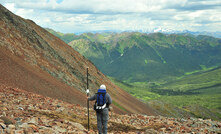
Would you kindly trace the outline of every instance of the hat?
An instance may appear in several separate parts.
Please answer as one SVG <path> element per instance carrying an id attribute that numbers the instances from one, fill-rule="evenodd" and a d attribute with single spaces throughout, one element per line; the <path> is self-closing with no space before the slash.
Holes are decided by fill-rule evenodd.
<path id="1" fill-rule="evenodd" d="M 100 87 L 100 89 L 102 89 L 106 90 L 106 87 L 103 83 Z"/>

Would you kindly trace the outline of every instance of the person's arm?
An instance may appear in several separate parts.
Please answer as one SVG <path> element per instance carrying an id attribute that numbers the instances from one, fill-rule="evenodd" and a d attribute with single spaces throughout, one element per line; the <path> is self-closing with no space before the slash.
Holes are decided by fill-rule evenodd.
<path id="1" fill-rule="evenodd" d="M 96 100 L 96 94 L 94 95 L 87 99 L 90 101 Z"/>
<path id="2" fill-rule="evenodd" d="M 107 105 L 108 109 L 111 103 L 112 105 L 112 100 L 109 94 L 107 92 Z"/>
<path id="3" fill-rule="evenodd" d="M 108 101 L 109 105 L 112 104 L 112 99 L 110 95 L 108 93 Z"/>

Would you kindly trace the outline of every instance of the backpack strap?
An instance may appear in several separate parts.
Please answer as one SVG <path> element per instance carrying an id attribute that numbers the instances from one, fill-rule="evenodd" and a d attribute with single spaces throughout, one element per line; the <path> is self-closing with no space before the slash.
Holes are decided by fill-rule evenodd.
<path id="1" fill-rule="evenodd" d="M 96 93 L 105 93 L 106 95 L 106 90 L 104 89 L 98 89 L 98 92 Z"/>
<path id="2" fill-rule="evenodd" d="M 106 102 L 106 90 L 102 89 L 98 89 L 97 96 L 97 101 L 100 102 L 102 101 L 104 105 Z M 100 100 L 100 95 L 102 95 L 103 100 Z"/>

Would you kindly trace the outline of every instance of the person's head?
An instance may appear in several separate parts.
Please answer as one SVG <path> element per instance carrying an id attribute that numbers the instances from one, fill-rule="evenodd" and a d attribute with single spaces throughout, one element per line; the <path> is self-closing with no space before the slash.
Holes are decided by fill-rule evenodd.
<path id="1" fill-rule="evenodd" d="M 106 87 L 103 83 L 100 87 L 100 89 L 106 90 Z"/>

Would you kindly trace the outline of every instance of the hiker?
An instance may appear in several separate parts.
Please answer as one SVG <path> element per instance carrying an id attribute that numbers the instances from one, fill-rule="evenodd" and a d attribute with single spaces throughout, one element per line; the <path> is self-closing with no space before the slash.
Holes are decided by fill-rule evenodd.
<path id="1" fill-rule="evenodd" d="M 106 87 L 105 85 L 101 85 L 100 88 L 99 88 L 97 93 L 91 97 L 89 98 L 88 96 L 88 100 L 91 101 L 96 100 L 94 107 L 95 112 L 96 110 L 97 120 L 97 126 L 99 133 L 100 134 L 107 134 L 107 124 L 109 116 L 108 114 L 109 110 L 109 106 L 112 102 L 112 100 L 110 96 L 106 91 Z"/>

